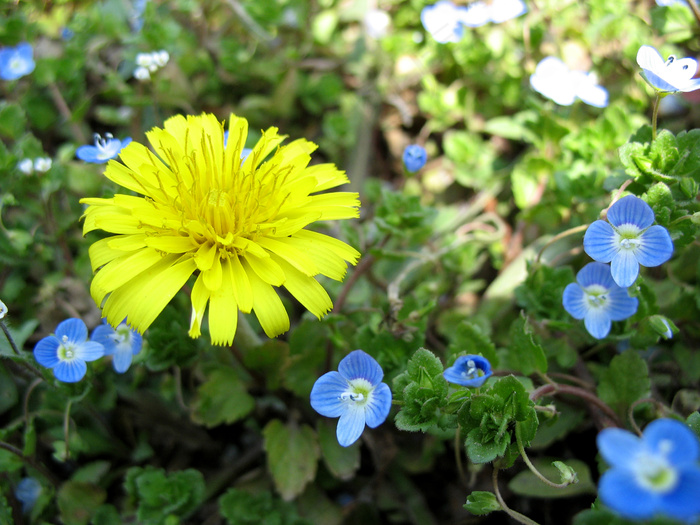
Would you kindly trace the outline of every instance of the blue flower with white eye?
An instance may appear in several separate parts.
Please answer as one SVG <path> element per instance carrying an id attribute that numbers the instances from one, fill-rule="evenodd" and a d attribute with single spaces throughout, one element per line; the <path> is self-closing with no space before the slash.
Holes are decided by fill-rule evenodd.
<path id="1" fill-rule="evenodd" d="M 700 89 L 700 78 L 693 78 L 698 68 L 698 62 L 691 57 L 679 59 L 672 55 L 665 61 L 659 52 L 652 46 L 644 45 L 639 50 L 637 56 L 638 65 L 642 68 L 642 76 L 650 86 L 659 92 L 664 93 L 689 92 Z"/>
<path id="2" fill-rule="evenodd" d="M 597 83 L 597 78 L 594 73 L 570 70 L 566 64 L 558 58 L 550 56 L 545 58 L 539 62 L 534 73 L 530 76 L 530 83 L 533 89 L 542 95 L 560 105 L 568 106 L 573 104 L 577 98 L 594 107 L 606 107 L 608 103 L 608 91 Z"/>
<path id="3" fill-rule="evenodd" d="M 516 18 L 524 14 L 528 11 L 527 7 L 522 0 L 494 0 L 487 2 L 478 0 L 467 5 L 467 10 L 460 19 L 463 24 L 469 27 L 479 27 L 484 25 L 489 22 L 500 23 Z"/>
<path id="4" fill-rule="evenodd" d="M 32 72 L 35 68 L 35 63 L 33 59 L 33 51 L 32 46 L 28 43 L 24 42 L 14 47 L 7 47 L 0 50 L 0 79 L 7 80 L 15 80 Z"/>
<path id="5" fill-rule="evenodd" d="M 424 7 L 420 14 L 421 22 L 424 27 L 438 43 L 451 43 L 458 42 L 463 37 L 464 29 L 462 19 L 467 14 L 467 8 L 462 6 L 458 7 L 448 0 L 441 0 L 434 5 Z"/>
<path id="6" fill-rule="evenodd" d="M 633 195 L 628 195 L 618 201 L 609 208 L 606 221 L 598 220 L 591 224 L 584 235 L 583 248 L 589 256 L 598 262 L 611 263 L 612 277 L 619 286 L 628 287 L 633 284 L 639 274 L 639 266 L 652 267 L 658 266 L 669 260 L 673 253 L 673 243 L 667 230 L 659 225 L 652 225 L 655 219 L 654 213 L 650 206 L 641 199 Z"/>
<path id="7" fill-rule="evenodd" d="M 115 328 L 111 326 L 104 320 L 102 325 L 98 326 L 93 332 L 91 340 L 99 343 L 104 346 L 106 356 L 113 355 L 113 367 L 117 373 L 123 373 L 127 371 L 131 364 L 133 356 L 139 353 L 142 347 L 142 337 L 140 334 L 129 327 L 125 320 Z"/>
<path id="8" fill-rule="evenodd" d="M 599 496 L 603 503 L 625 518 L 637 521 L 646 520 L 656 516 L 666 516 L 692 523 L 700 517 L 700 444 L 693 431 L 681 422 L 670 419 L 657 419 L 647 426 L 641 438 L 625 430 L 614 428 L 603 429 L 598 435 L 597 443 L 600 453 L 611 468 L 602 475 L 599 482 Z"/>
<path id="9" fill-rule="evenodd" d="M 87 369 L 86 361 L 93 361 L 103 356 L 105 351 L 103 345 L 97 342 L 87 340 L 88 336 L 88 329 L 81 319 L 71 318 L 60 323 L 57 327 L 54 335 L 44 337 L 34 346 L 34 356 L 39 364 L 48 368 L 52 368 L 55 376 L 59 381 L 72 383 L 81 380 L 86 373 Z"/>
<path id="10" fill-rule="evenodd" d="M 416 144 L 407 146 L 404 150 L 402 158 L 405 167 L 408 172 L 413 173 L 418 171 L 426 164 L 427 158 L 427 151 L 422 147 Z"/>
<path id="11" fill-rule="evenodd" d="M 24 477 L 17 485 L 15 492 L 16 499 L 22 503 L 22 510 L 23 514 L 28 514 L 34 506 L 42 491 L 42 486 L 35 478 L 29 477 Z"/>
<path id="12" fill-rule="evenodd" d="M 481 387 L 492 374 L 491 366 L 489 361 L 483 357 L 478 355 L 468 355 L 458 357 L 452 367 L 447 368 L 442 374 L 448 382 L 474 388 Z"/>
<path id="13" fill-rule="evenodd" d="M 563 293 L 563 305 L 566 311 L 576 319 L 583 319 L 587 330 L 594 338 L 601 339 L 607 336 L 611 328 L 611 321 L 618 321 L 626 319 L 636 313 L 638 306 L 638 299 L 629 296 L 627 289 L 619 287 L 614 281 L 611 275 L 609 266 L 601 263 L 594 262 L 588 264 L 578 272 L 575 283 L 569 283 Z"/>
<path id="14" fill-rule="evenodd" d="M 336 434 L 339 444 L 345 447 L 349 446 L 359 439 L 366 425 L 374 429 L 385 421 L 391 408 L 392 394 L 387 384 L 382 382 L 383 371 L 377 361 L 362 350 L 354 350 L 339 362 L 338 371 L 327 372 L 315 382 L 310 395 L 311 406 L 322 416 L 335 418 L 339 417 Z"/>
<path id="15" fill-rule="evenodd" d="M 76 152 L 76 156 L 85 162 L 101 164 L 115 158 L 123 148 L 127 146 L 132 140 L 130 137 L 120 140 L 113 137 L 111 133 L 106 133 L 103 139 L 99 134 L 94 134 L 95 145 L 84 145 L 77 148 Z"/>

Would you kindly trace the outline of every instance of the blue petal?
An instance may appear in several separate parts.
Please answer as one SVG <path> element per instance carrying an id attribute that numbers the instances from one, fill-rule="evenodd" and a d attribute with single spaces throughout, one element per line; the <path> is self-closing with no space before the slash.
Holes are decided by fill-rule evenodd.
<path id="1" fill-rule="evenodd" d="M 616 284 L 621 287 L 626 288 L 632 285 L 635 281 L 639 273 L 639 264 L 633 250 L 621 250 L 613 259 L 611 263 L 611 274 Z"/>
<path id="2" fill-rule="evenodd" d="M 340 399 L 341 394 L 347 392 L 349 387 L 348 381 L 341 376 L 338 372 L 332 371 L 323 375 L 315 382 L 310 395 L 310 405 L 320 414 L 327 417 L 340 417 L 347 409 L 347 403 Z"/>
<path id="3" fill-rule="evenodd" d="M 605 263 L 610 262 L 619 250 L 620 248 L 617 242 L 615 233 L 611 225 L 607 221 L 597 220 L 590 225 L 584 236 L 583 244 L 585 252 L 592 258 L 597 261 Z"/>
<path id="4" fill-rule="evenodd" d="M 121 348 L 114 352 L 113 363 L 113 367 L 117 373 L 123 373 L 127 371 L 131 364 L 133 356 L 134 355 L 130 348 Z"/>
<path id="5" fill-rule="evenodd" d="M 653 72 L 645 68 L 642 73 L 642 77 L 654 88 L 662 92 L 666 92 L 673 93 L 680 91 L 680 88 L 671 84 Z"/>
<path id="6" fill-rule="evenodd" d="M 650 206 L 641 199 L 633 195 L 628 195 L 612 205 L 608 211 L 607 216 L 609 222 L 614 226 L 618 227 L 624 224 L 632 224 L 643 230 L 652 225 L 654 221 L 654 213 Z"/>
<path id="7" fill-rule="evenodd" d="M 592 285 L 599 285 L 608 289 L 612 288 L 615 284 L 611 275 L 610 266 L 597 262 L 589 263 L 578 272 L 576 278 L 578 283 L 584 288 L 586 288 Z"/>
<path id="8" fill-rule="evenodd" d="M 596 440 L 598 449 L 604 460 L 612 467 L 627 468 L 632 468 L 636 460 L 636 456 L 645 448 L 640 438 L 628 431 L 617 428 L 606 428 L 599 433 Z"/>
<path id="9" fill-rule="evenodd" d="M 579 320 L 584 318 L 589 308 L 587 304 L 585 295 L 580 285 L 576 283 L 571 283 L 564 289 L 562 301 L 565 309 L 572 317 Z"/>
<path id="10" fill-rule="evenodd" d="M 392 398 L 392 394 L 390 389 L 386 383 L 380 383 L 371 393 L 365 407 L 365 416 L 366 424 L 371 428 L 375 428 L 383 423 L 388 416 L 391 408 Z"/>
<path id="11" fill-rule="evenodd" d="M 611 328 L 611 320 L 606 311 L 602 308 L 591 308 L 584 318 L 584 324 L 587 330 L 594 338 L 599 339 L 605 338 L 608 334 Z"/>
<path id="12" fill-rule="evenodd" d="M 635 297 L 630 297 L 626 288 L 622 288 L 615 286 L 610 289 L 608 296 L 608 301 L 606 302 L 605 309 L 608 315 L 612 321 L 620 321 L 629 318 L 637 312 L 639 300 Z"/>
<path id="13" fill-rule="evenodd" d="M 75 343 L 83 342 L 87 340 L 88 334 L 87 328 L 85 324 L 82 320 L 75 318 L 70 318 L 60 323 L 57 327 L 55 333 L 56 337 L 60 340 L 62 340 L 63 336 L 67 336 L 68 341 Z"/>
<path id="14" fill-rule="evenodd" d="M 350 403 L 340 417 L 336 430 L 336 434 L 339 444 L 345 447 L 349 446 L 359 439 L 365 427 L 365 408 L 355 403 Z"/>
<path id="15" fill-rule="evenodd" d="M 116 342 L 112 336 L 115 334 L 115 330 L 108 324 L 101 324 L 92 332 L 91 340 L 101 344 L 104 348 L 104 355 L 111 355 L 116 349 Z"/>
<path id="16" fill-rule="evenodd" d="M 80 381 L 85 375 L 87 370 L 87 366 L 85 362 L 78 359 L 68 361 L 60 361 L 53 369 L 54 375 L 59 381 L 70 383 Z"/>
<path id="17" fill-rule="evenodd" d="M 661 496 L 660 509 L 663 513 L 684 521 L 697 523 L 697 519 L 700 515 L 700 468 L 694 466 L 680 472 L 676 488 L 671 492 Z"/>
<path id="18" fill-rule="evenodd" d="M 34 354 L 36 361 L 41 365 L 48 368 L 52 368 L 57 365 L 60 361 L 57 354 L 57 351 L 61 343 L 55 336 L 47 336 L 42 339 L 35 345 Z"/>
<path id="19" fill-rule="evenodd" d="M 338 371 L 346 380 L 353 380 L 359 378 L 363 378 L 370 382 L 373 386 L 379 384 L 383 377 L 383 371 L 377 361 L 368 354 L 361 350 L 355 350 L 342 359 L 338 367 Z"/>
<path id="20" fill-rule="evenodd" d="M 678 421 L 670 419 L 657 419 L 649 424 L 645 429 L 643 435 L 644 441 L 651 450 L 663 452 L 673 465 L 677 466 L 692 465 L 700 458 L 700 444 L 697 438 L 691 429 L 684 424 Z M 671 450 L 664 450 L 668 447 Z"/>
<path id="21" fill-rule="evenodd" d="M 698 89 L 700 89 L 700 78 L 695 78 L 690 80 L 687 84 L 684 84 L 680 90 L 680 91 L 685 92 L 689 92 L 694 91 Z"/>
<path id="22" fill-rule="evenodd" d="M 98 164 L 106 162 L 107 159 L 100 159 L 100 150 L 96 146 L 90 145 L 84 145 L 77 148 L 76 152 L 76 156 L 80 159 L 86 162 L 94 163 L 98 163 Z"/>
<path id="23" fill-rule="evenodd" d="M 649 267 L 659 266 L 669 260 L 673 254 L 674 246 L 668 231 L 663 226 L 657 225 L 653 225 L 641 234 L 641 244 L 635 251 L 635 255 L 638 261 L 642 266 Z"/>
<path id="24" fill-rule="evenodd" d="M 453 366 L 446 369 L 443 373 L 443 375 L 447 381 L 456 384 L 473 388 L 478 388 L 484 384 L 488 378 L 492 375 L 491 366 L 488 360 L 481 356 L 477 355 L 468 355 L 458 357 Z M 470 369 L 469 361 L 472 361 L 475 367 L 483 372 L 483 376 L 469 377 L 465 374 Z"/>
<path id="25" fill-rule="evenodd" d="M 75 357 L 80 360 L 87 361 L 94 361 L 104 356 L 105 351 L 103 345 L 94 341 L 88 341 L 75 346 Z"/>
<path id="26" fill-rule="evenodd" d="M 130 341 L 131 343 L 131 348 L 133 356 L 141 352 L 142 346 L 142 337 L 139 333 L 132 329 L 130 333 L 131 337 Z"/>
<path id="27" fill-rule="evenodd" d="M 600 480 L 598 494 L 603 503 L 624 517 L 634 520 L 643 520 L 651 517 L 659 510 L 660 502 L 656 493 L 643 489 L 637 482 L 635 474 L 631 470 L 613 468 L 603 474 Z"/>

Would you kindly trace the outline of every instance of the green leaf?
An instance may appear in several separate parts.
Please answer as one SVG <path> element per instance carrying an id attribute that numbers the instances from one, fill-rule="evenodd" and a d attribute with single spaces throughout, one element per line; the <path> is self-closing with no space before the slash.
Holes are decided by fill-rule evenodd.
<path id="1" fill-rule="evenodd" d="M 473 491 L 467 498 L 464 508 L 474 515 L 485 515 L 495 511 L 501 510 L 502 508 L 494 494 L 487 491 Z"/>
<path id="2" fill-rule="evenodd" d="M 309 524 L 307 520 L 300 518 L 292 505 L 276 498 L 268 491 L 255 494 L 232 488 L 218 499 L 220 512 L 229 525 L 256 525 L 260 524 L 273 525 L 296 525 Z"/>
<path id="3" fill-rule="evenodd" d="M 124 521 L 120 516 L 116 508 L 110 504 L 105 504 L 98 508 L 94 515 L 91 523 L 95 525 L 123 525 Z"/>
<path id="4" fill-rule="evenodd" d="M 499 434 L 494 433 L 488 434 L 480 428 L 475 428 L 468 433 L 465 443 L 466 451 L 470 460 L 474 463 L 479 464 L 488 463 L 505 454 L 506 449 L 511 441 L 511 433 L 506 431 Z"/>
<path id="5" fill-rule="evenodd" d="M 615 356 L 611 361 L 609 367 L 602 371 L 597 391 L 600 399 L 609 405 L 620 415 L 624 415 L 630 404 L 639 399 L 649 396 L 650 384 L 646 362 L 633 350 L 628 350 L 622 354 Z"/>
<path id="6" fill-rule="evenodd" d="M 510 345 L 505 352 L 506 362 L 503 364 L 506 368 L 519 371 L 524 375 L 529 375 L 537 371 L 544 373 L 547 371 L 547 361 L 546 356 L 542 347 L 535 339 L 528 322 L 525 318 L 520 317 L 513 322 L 510 329 Z"/>
<path id="7" fill-rule="evenodd" d="M 561 480 L 560 483 L 563 484 L 575 484 L 579 482 L 577 473 L 571 466 L 564 463 L 560 461 L 555 461 L 551 464 L 559 471 Z"/>
<path id="8" fill-rule="evenodd" d="M 18 400 L 18 393 L 15 381 L 10 373 L 6 369 L 4 365 L 0 363 L 0 415 L 14 406 Z M 4 335 L 0 335 L 0 337 L 4 337 Z"/>
<path id="9" fill-rule="evenodd" d="M 255 405 L 255 400 L 248 393 L 237 372 L 234 368 L 219 364 L 211 373 L 205 382 L 198 389 L 194 409 L 193 418 L 208 427 L 212 427 L 224 423 L 229 424 L 242 418 L 252 411 Z"/>
<path id="10" fill-rule="evenodd" d="M 92 484 L 72 481 L 69 481 L 62 484 L 56 497 L 61 516 L 62 522 L 66 525 L 85 525 L 89 522 L 93 515 L 106 499 L 106 494 L 105 490 Z"/>
<path id="11" fill-rule="evenodd" d="M 263 430 L 264 444 L 268 459 L 268 464 L 276 489 L 285 501 L 289 501 L 301 494 L 305 486 L 314 479 L 320 454 L 319 446 L 316 435 L 312 428 L 306 425 L 299 426 L 292 421 L 286 426 L 280 421 L 275 419 L 269 422 Z"/>
<path id="12" fill-rule="evenodd" d="M 26 115 L 20 106 L 15 104 L 9 104 L 3 101 L 0 105 L 0 136 L 10 139 L 17 139 L 25 131 L 27 122 Z"/>
<path id="13" fill-rule="evenodd" d="M 487 359 L 493 368 L 498 367 L 498 360 L 494 344 L 478 325 L 463 321 L 458 326 L 453 340 L 451 341 L 449 349 L 452 356 L 456 356 L 465 354 L 470 355 L 481 355 Z"/>
<path id="14" fill-rule="evenodd" d="M 336 422 L 325 419 L 317 421 L 317 430 L 321 453 L 324 462 L 329 471 L 337 478 L 343 480 L 348 480 L 352 478 L 360 466 L 360 448 L 359 441 L 348 447 L 344 447 L 339 444 L 337 439 L 335 430 Z"/>
<path id="15" fill-rule="evenodd" d="M 167 475 L 164 470 L 148 466 L 144 468 L 133 467 L 126 472 L 125 485 L 127 492 L 138 505 L 137 514 L 139 523 L 143 525 L 164 525 L 170 516 L 186 517 L 195 510 L 203 502 L 205 488 L 204 479 L 199 471 L 192 469 L 173 472 Z"/>
<path id="16" fill-rule="evenodd" d="M 687 417 L 686 423 L 697 436 L 700 440 L 700 412 L 696 411 Z"/>
<path id="17" fill-rule="evenodd" d="M 559 481 L 563 471 L 553 463 L 561 464 L 569 476 L 572 472 L 577 476 L 579 481 L 562 488 L 551 487 L 540 480 L 528 468 L 515 475 L 508 484 L 508 488 L 515 493 L 522 496 L 538 498 L 561 498 L 584 494 L 596 494 L 596 487 L 592 480 L 589 468 L 585 462 L 574 459 L 567 459 L 566 465 L 551 458 L 537 458 L 532 460 L 533 464 L 544 477 L 555 483 Z"/>

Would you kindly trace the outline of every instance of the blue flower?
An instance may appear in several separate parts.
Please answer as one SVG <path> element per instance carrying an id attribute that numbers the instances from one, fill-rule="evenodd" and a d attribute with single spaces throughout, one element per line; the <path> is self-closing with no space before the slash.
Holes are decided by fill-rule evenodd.
<path id="1" fill-rule="evenodd" d="M 606 107 L 608 103 L 608 94 L 606 89 L 597 84 L 597 76 L 593 73 L 570 70 L 564 62 L 558 58 L 550 56 L 545 58 L 539 62 L 534 73 L 530 76 L 530 83 L 533 89 L 542 95 L 560 105 L 568 106 L 573 104 L 577 98 L 590 105 L 597 107 Z"/>
<path id="2" fill-rule="evenodd" d="M 622 288 L 615 284 L 612 278 L 609 266 L 601 263 L 589 263 L 579 271 L 576 277 L 577 282 L 567 285 L 563 294 L 563 305 L 566 311 L 576 319 L 583 319 L 585 327 L 594 338 L 601 339 L 607 336 L 611 328 L 611 321 L 618 321 L 626 319 L 636 313 L 639 299 L 629 296 L 626 288 Z"/>
<path id="3" fill-rule="evenodd" d="M 80 319 L 72 318 L 60 323 L 57 327 L 54 335 L 45 337 L 36 344 L 34 350 L 34 357 L 41 366 L 52 368 L 55 376 L 59 381 L 68 382 L 76 382 L 83 378 L 87 370 L 86 361 L 93 361 L 103 356 L 105 351 L 103 345 L 97 342 L 87 341 L 88 332 L 84 322 Z"/>
<path id="4" fill-rule="evenodd" d="M 526 13 L 528 9 L 523 0 L 493 0 L 489 2 L 479 0 L 471 3 L 467 6 L 467 11 L 460 19 L 463 24 L 469 27 L 479 27 L 484 25 L 489 22 L 497 23 L 501 23 L 520 16 Z"/>
<path id="5" fill-rule="evenodd" d="M 639 50 L 637 56 L 638 65 L 642 68 L 642 77 L 656 90 L 663 93 L 688 92 L 700 89 L 700 79 L 694 77 L 698 67 L 697 61 L 692 58 L 677 59 L 673 54 L 665 61 L 658 51 L 652 46 L 644 45 Z"/>
<path id="6" fill-rule="evenodd" d="M 638 275 L 640 266 L 651 267 L 660 265 L 669 260 L 673 252 L 673 243 L 667 230 L 659 225 L 651 226 L 655 219 L 654 213 L 650 206 L 641 199 L 633 195 L 628 195 L 618 201 L 609 208 L 607 215 L 608 221 L 598 220 L 592 223 L 584 235 L 584 249 L 589 256 L 598 262 L 611 262 L 612 277 L 619 286 L 624 287 L 632 286 Z"/>
<path id="7" fill-rule="evenodd" d="M 42 486 L 35 478 L 29 477 L 24 477 L 17 485 L 15 492 L 15 496 L 22 504 L 22 512 L 25 514 L 31 511 L 42 491 Z"/>
<path id="8" fill-rule="evenodd" d="M 33 59 L 33 51 L 32 46 L 28 43 L 24 42 L 14 47 L 8 47 L 0 50 L 0 78 L 4 80 L 15 80 L 32 72 L 35 68 L 35 63 Z"/>
<path id="9" fill-rule="evenodd" d="M 488 360 L 481 356 L 477 355 L 468 355 L 458 357 L 452 367 L 447 368 L 443 373 L 445 379 L 449 382 L 469 387 L 476 388 L 481 387 L 492 374 L 491 366 Z"/>
<path id="10" fill-rule="evenodd" d="M 338 367 L 338 372 L 332 371 L 323 375 L 315 382 L 310 395 L 311 406 L 320 414 L 326 417 L 340 417 L 336 433 L 339 444 L 345 447 L 349 446 L 359 439 L 366 425 L 374 429 L 385 421 L 391 408 L 392 394 L 387 384 L 382 383 L 383 371 L 377 361 L 362 350 L 355 350 L 342 359 Z"/>
<path id="11" fill-rule="evenodd" d="M 86 162 L 101 164 L 116 157 L 124 147 L 126 147 L 132 140 L 129 136 L 122 140 L 116 139 L 108 132 L 103 139 L 98 133 L 94 135 L 95 145 L 84 145 L 77 148 L 76 152 L 76 156 L 80 159 Z"/>
<path id="12" fill-rule="evenodd" d="M 458 42 L 463 36 L 464 29 L 461 19 L 467 14 L 467 8 L 461 6 L 457 7 L 451 2 L 447 0 L 442 0 L 431 6 L 427 6 L 422 9 L 420 18 L 423 26 L 432 36 L 439 43 Z"/>
<path id="13" fill-rule="evenodd" d="M 104 346 L 106 356 L 113 355 L 113 366 L 116 372 L 123 373 L 127 371 L 131 364 L 133 356 L 137 354 L 141 351 L 142 343 L 142 336 L 127 325 L 126 320 L 116 327 L 116 329 L 111 326 L 104 320 L 104 324 L 97 327 L 93 332 L 91 340 L 99 343 Z"/>
<path id="14" fill-rule="evenodd" d="M 645 520 L 658 515 L 663 515 L 690 522 L 700 517 L 700 444 L 694 433 L 683 423 L 669 419 L 658 419 L 649 424 L 640 438 L 630 432 L 616 428 L 605 429 L 598 434 L 597 443 L 601 455 L 612 468 L 603 474 L 599 483 L 599 495 L 604 504 L 624 517 L 633 520 Z"/>
<path id="15" fill-rule="evenodd" d="M 421 169 L 425 164 L 427 160 L 427 152 L 423 147 L 414 144 L 406 147 L 403 153 L 402 160 L 408 172 L 413 173 Z"/>

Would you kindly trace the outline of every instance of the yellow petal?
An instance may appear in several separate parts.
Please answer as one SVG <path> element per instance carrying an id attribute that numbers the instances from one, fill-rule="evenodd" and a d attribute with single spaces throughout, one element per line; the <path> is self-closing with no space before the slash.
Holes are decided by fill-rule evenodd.
<path id="1" fill-rule="evenodd" d="M 277 263 L 272 260 L 269 256 L 265 258 L 259 258 L 251 253 L 247 253 L 244 258 L 257 276 L 269 285 L 278 286 L 282 285 L 285 279 L 284 273 Z"/>
<path id="2" fill-rule="evenodd" d="M 149 248 L 145 248 L 134 253 L 127 254 L 113 260 L 101 268 L 96 274 L 91 284 L 90 291 L 93 298 L 98 305 L 100 305 L 106 294 L 122 286 L 135 277 L 160 262 L 164 258 L 157 251 Z"/>
<path id="3" fill-rule="evenodd" d="M 102 266 L 117 258 L 125 255 L 124 251 L 111 248 L 109 243 L 116 237 L 111 237 L 99 240 L 92 244 L 89 249 L 89 255 L 91 262 L 93 272 Z"/>
<path id="4" fill-rule="evenodd" d="M 220 258 L 216 256 L 210 269 L 203 271 L 203 280 L 205 285 L 210 291 L 214 292 L 220 288 L 222 284 L 222 266 Z"/>
<path id="5" fill-rule="evenodd" d="M 244 259 L 243 266 L 249 278 L 253 297 L 253 310 L 267 336 L 270 337 L 275 337 L 285 332 L 289 329 L 289 317 L 279 297 L 273 288 L 268 284 L 262 281 Z"/>
<path id="6" fill-rule="evenodd" d="M 281 266 L 285 273 L 286 278 L 284 286 L 303 306 L 318 318 L 322 317 L 331 310 L 333 306 L 330 298 L 324 288 L 314 278 L 304 274 L 285 261 L 274 255 L 272 257 Z"/>
<path id="7" fill-rule="evenodd" d="M 347 264 L 345 260 L 322 243 L 316 241 L 299 238 L 295 235 L 284 240 L 286 243 L 309 256 L 313 260 L 321 274 L 337 281 L 342 281 L 347 271 Z"/>
<path id="8" fill-rule="evenodd" d="M 292 265 L 300 271 L 309 276 L 317 275 L 319 271 L 313 260 L 304 253 L 287 242 L 289 238 L 283 238 L 275 239 L 268 237 L 262 237 L 257 240 L 259 245 L 275 254 Z"/>
<path id="9" fill-rule="evenodd" d="M 222 273 L 221 285 L 217 290 L 212 292 L 209 307 L 209 327 L 212 343 L 216 345 L 228 345 L 232 344 L 236 332 L 238 316 L 238 309 L 234 294 L 230 266 L 228 261 L 224 261 L 224 269 Z"/>
<path id="10" fill-rule="evenodd" d="M 233 285 L 233 289 L 238 307 L 243 313 L 250 313 L 253 306 L 253 296 L 248 276 L 242 265 L 240 260 L 236 254 L 230 259 L 230 265 L 231 277 Z"/>
<path id="11" fill-rule="evenodd" d="M 305 175 L 314 177 L 317 181 L 316 192 L 325 190 L 345 184 L 349 183 L 349 179 L 344 171 L 340 170 L 333 164 L 320 164 L 308 167 L 305 169 Z"/>
<path id="12" fill-rule="evenodd" d="M 115 326 L 128 316 L 129 322 L 135 329 L 141 333 L 145 331 L 187 281 L 197 267 L 192 258 L 179 258 L 175 255 L 170 255 L 165 257 L 159 262 L 110 294 L 105 303 L 103 312 L 109 323 Z"/>
<path id="13" fill-rule="evenodd" d="M 320 245 L 323 249 L 331 251 L 340 257 L 354 265 L 356 264 L 361 255 L 359 252 L 344 242 L 324 234 L 307 230 L 301 230 L 294 235 L 294 238 L 307 240 Z"/>
<path id="14" fill-rule="evenodd" d="M 168 253 L 184 253 L 191 250 L 194 250 L 197 246 L 190 237 L 188 237 L 177 235 L 159 235 L 147 237 L 145 240 L 146 245 L 155 249 Z"/>
<path id="15" fill-rule="evenodd" d="M 191 296 L 192 311 L 190 328 L 188 335 L 193 338 L 198 338 L 201 334 L 201 326 L 205 312 L 207 303 L 210 297 L 210 293 L 204 284 L 202 275 L 200 274 L 195 283 L 192 289 Z"/>
<path id="16" fill-rule="evenodd" d="M 215 244 L 203 244 L 198 250 L 195 255 L 194 258 L 198 268 L 200 271 L 204 271 L 210 269 L 216 257 L 217 253 L 217 248 Z"/>

